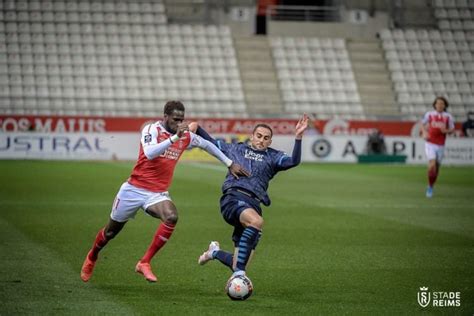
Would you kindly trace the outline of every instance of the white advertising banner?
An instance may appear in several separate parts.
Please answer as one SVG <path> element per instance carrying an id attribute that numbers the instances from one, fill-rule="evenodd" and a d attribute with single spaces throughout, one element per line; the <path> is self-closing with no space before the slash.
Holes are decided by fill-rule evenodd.
<path id="1" fill-rule="evenodd" d="M 367 140 L 367 136 L 331 136 L 327 137 L 321 136 L 312 136 L 304 138 L 304 143 L 302 156 L 302 160 L 308 162 L 312 161 L 317 162 L 357 162 L 357 156 L 365 153 Z M 407 155 L 406 163 L 413 164 L 422 164 L 426 163 L 425 148 L 425 142 L 422 138 L 406 137 L 385 137 L 385 141 L 387 150 L 387 154 Z M 474 140 L 465 138 L 449 138 L 446 143 L 443 164 L 458 165 L 474 165 Z"/>
<path id="2" fill-rule="evenodd" d="M 0 133 L 0 159 L 48 159 L 71 160 L 111 160 L 115 159 L 124 160 L 135 160 L 138 156 L 140 133 L 46 133 L 40 133 L 31 132 L 27 133 Z"/>
<path id="3" fill-rule="evenodd" d="M 0 133 L 0 159 L 49 159 L 72 160 L 135 160 L 138 156 L 140 134 L 127 132 L 91 133 L 47 133 L 23 132 L 21 133 Z M 338 136 L 308 135 L 304 137 L 302 149 L 302 162 L 337 162 L 352 163 L 357 162 L 357 155 L 364 154 L 367 140 L 367 136 L 350 135 Z M 406 162 L 412 164 L 426 164 L 424 149 L 424 140 L 420 138 L 387 136 L 385 140 L 388 154 L 407 155 Z M 448 138 L 445 150 L 444 164 L 461 165 L 474 165 L 474 140 L 466 138 Z M 286 135 L 274 135 L 272 147 L 291 154 L 294 142 L 294 136 Z M 207 154 L 191 153 L 185 155 L 185 160 L 202 160 Z M 245 137 L 228 134 L 220 134 L 216 135 L 227 140 L 242 141 Z M 190 152 L 198 151 L 197 148 Z"/>

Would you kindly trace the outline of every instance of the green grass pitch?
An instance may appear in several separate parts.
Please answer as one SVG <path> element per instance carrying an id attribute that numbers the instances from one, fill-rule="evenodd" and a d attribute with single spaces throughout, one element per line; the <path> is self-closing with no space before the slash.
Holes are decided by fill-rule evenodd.
<path id="1" fill-rule="evenodd" d="M 61 314 L 220 315 L 288 315 L 429 314 L 472 315 L 474 311 L 474 167 L 443 167 L 432 200 L 425 199 L 426 166 L 349 165 L 306 164 L 279 174 L 270 185 L 273 206 L 264 209 L 264 233 L 248 273 L 254 284 L 254 295 L 244 303 L 228 300 L 223 287 L 231 272 L 217 261 L 200 267 L 196 260 L 211 240 L 219 240 L 223 249 L 230 249 L 232 228 L 223 221 L 217 207 L 225 168 L 216 165 L 185 163 L 178 165 L 170 192 L 180 214 L 177 229 L 167 245 L 153 260 L 153 266 L 160 282 L 150 285 L 133 269 L 147 247 L 159 222 L 141 211 L 103 251 L 92 279 L 86 284 L 79 279 L 80 267 L 97 231 L 106 223 L 115 194 L 130 172 L 133 163 L 22 161 L 0 161 L 0 232 L 1 236 L 0 315 L 35 314 Z M 423 285 L 434 291 L 461 291 L 461 307 L 419 307 L 416 294 Z"/>

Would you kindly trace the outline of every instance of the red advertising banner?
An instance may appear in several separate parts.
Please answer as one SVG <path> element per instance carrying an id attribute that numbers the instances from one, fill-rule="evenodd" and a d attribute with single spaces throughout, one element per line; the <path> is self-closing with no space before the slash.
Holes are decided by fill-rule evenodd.
<path id="1" fill-rule="evenodd" d="M 161 118 L 139 118 L 72 116 L 42 116 L 20 115 L 0 115 L 0 132 L 20 132 L 33 131 L 47 133 L 97 133 L 120 132 L 139 132 L 142 126 L 147 122 L 156 120 Z M 397 121 L 354 121 L 335 118 L 331 120 L 320 120 L 314 121 L 308 133 L 330 135 L 366 135 L 377 129 L 387 136 L 419 136 L 419 122 Z M 210 133 L 229 134 L 250 134 L 257 123 L 264 123 L 271 126 L 275 135 L 293 135 L 297 119 L 232 119 L 186 118 L 187 122 L 196 121 Z M 461 124 L 457 123 L 456 128 L 456 137 L 461 135 Z"/>

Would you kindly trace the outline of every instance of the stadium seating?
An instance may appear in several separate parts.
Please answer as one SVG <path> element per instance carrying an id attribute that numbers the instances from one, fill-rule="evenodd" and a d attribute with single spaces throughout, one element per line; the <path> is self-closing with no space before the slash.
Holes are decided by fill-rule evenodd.
<path id="1" fill-rule="evenodd" d="M 435 96 L 442 95 L 447 97 L 451 105 L 450 111 L 456 119 L 461 121 L 465 119 L 467 111 L 474 110 L 474 60 L 473 56 L 474 46 L 473 32 L 462 30 L 402 30 L 398 29 L 390 30 L 386 29 L 380 32 L 383 47 L 385 52 L 401 111 L 407 118 L 418 119 L 426 110 L 430 109 Z M 439 3 L 446 4 L 448 2 L 439 1 Z"/>
<path id="2" fill-rule="evenodd" d="M 454 31 L 459 30 L 470 31 L 474 31 L 474 4 L 472 1 L 464 0 L 434 0 L 433 3 L 434 11 L 434 15 L 437 20 L 437 23 L 440 30 L 450 30 Z"/>
<path id="3" fill-rule="evenodd" d="M 306 38 L 284 37 L 272 37 L 270 40 L 278 76 L 281 91 L 283 98 L 285 110 L 289 112 L 302 112 L 317 113 L 319 118 L 328 118 L 336 116 L 342 116 L 346 118 L 364 118 L 361 104 L 344 39 L 340 38 L 322 38 L 310 37 Z"/>
<path id="4" fill-rule="evenodd" d="M 248 112 L 234 44 L 229 27 L 225 26 L 182 25 L 168 24 L 165 5 L 162 1 L 99 0 L 64 1 L 57 0 L 3 0 L 0 12 L 0 113 L 7 113 L 132 116 L 157 116 L 166 100 L 176 98 L 184 101 L 190 116 L 246 117 Z M 416 30 L 386 29 L 379 33 L 399 106 L 404 118 L 417 119 L 430 107 L 435 95 L 446 95 L 452 105 L 451 110 L 457 120 L 463 120 L 468 110 L 474 110 L 474 48 L 473 1 L 461 0 L 433 0 L 433 11 L 438 23 L 439 30 L 420 29 Z M 344 38 L 289 37 L 269 37 L 283 103 L 283 111 L 287 114 L 297 112 L 317 113 L 319 118 L 341 117 L 356 119 L 366 118 Z"/>
<path id="5" fill-rule="evenodd" d="M 2 1 L 3 9 L 0 13 L 0 101 L 2 113 L 59 114 L 106 115 L 125 116 L 132 115 L 155 116 L 161 113 L 164 102 L 169 99 L 181 99 L 187 105 L 188 115 L 208 115 L 210 111 L 215 116 L 245 116 L 246 109 L 234 46 L 229 28 L 225 26 L 179 25 L 167 24 L 165 5 L 159 1 L 101 1 L 97 0 L 67 1 L 10 1 Z"/>

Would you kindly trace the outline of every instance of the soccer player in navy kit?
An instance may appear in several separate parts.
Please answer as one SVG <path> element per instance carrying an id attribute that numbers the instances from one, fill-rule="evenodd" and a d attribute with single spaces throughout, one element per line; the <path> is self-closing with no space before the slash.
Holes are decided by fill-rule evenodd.
<path id="1" fill-rule="evenodd" d="M 232 277 L 238 275 L 245 275 L 246 267 L 260 239 L 263 222 L 261 204 L 269 206 L 271 202 L 267 192 L 269 182 L 278 172 L 292 168 L 298 165 L 301 159 L 301 145 L 303 134 L 308 126 L 308 118 L 305 113 L 295 126 L 295 142 L 292 155 L 288 156 L 283 152 L 269 147 L 272 141 L 272 130 L 267 124 L 260 124 L 256 125 L 251 136 L 249 145 L 244 143 L 230 144 L 214 139 L 201 127 L 197 127 L 196 133 L 205 139 L 215 144 L 224 154 L 250 172 L 250 176 L 237 178 L 228 174 L 222 187 L 223 195 L 220 200 L 221 213 L 226 222 L 235 227 L 232 238 L 235 246 L 234 254 L 221 250 L 217 241 L 212 241 L 208 249 L 198 258 L 198 263 L 202 265 L 216 258 L 225 265 L 232 269 L 233 273 Z M 197 125 L 190 125 L 191 130 Z"/>

